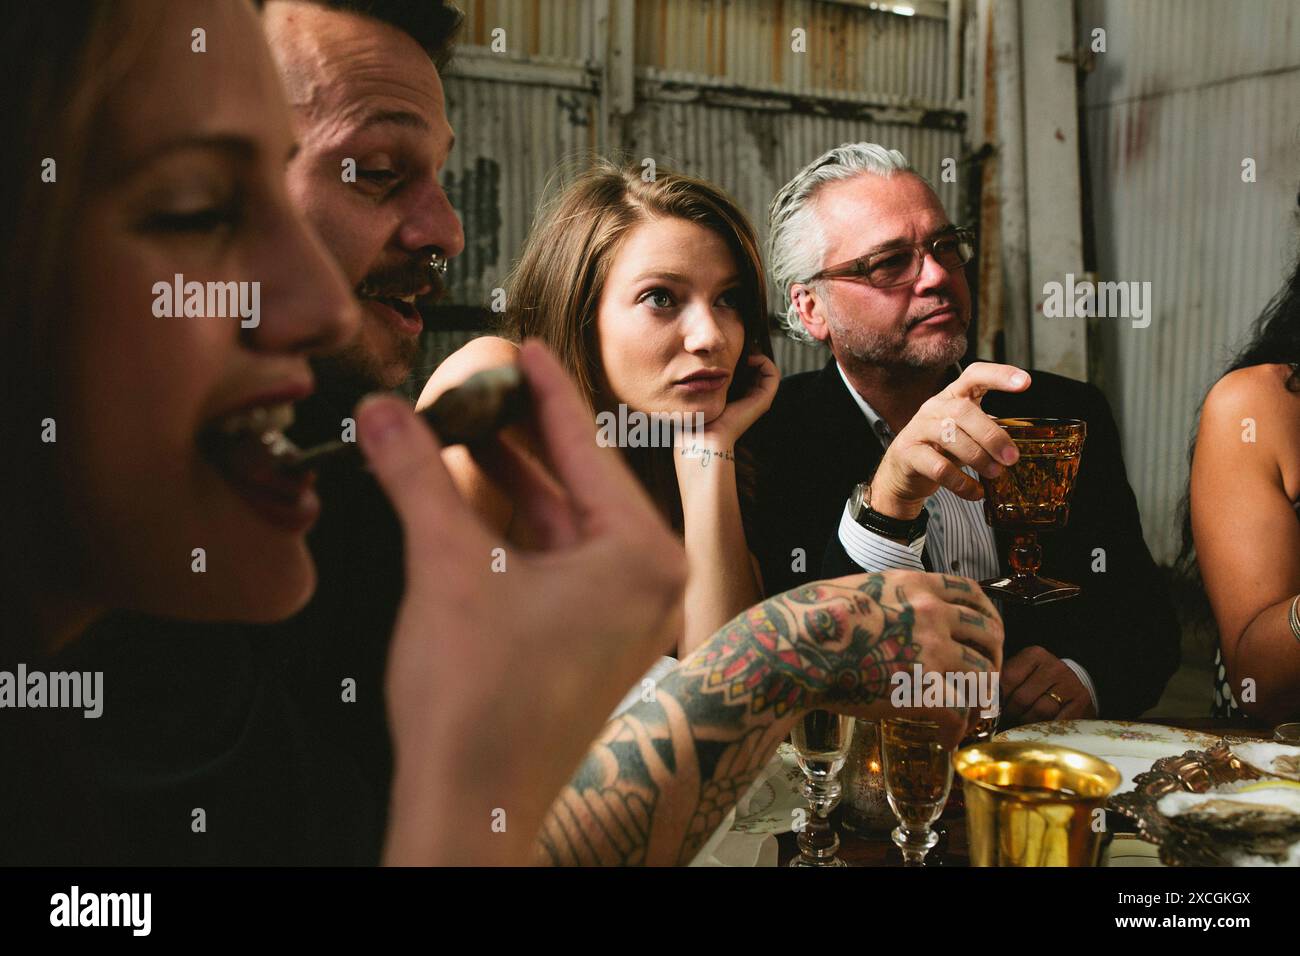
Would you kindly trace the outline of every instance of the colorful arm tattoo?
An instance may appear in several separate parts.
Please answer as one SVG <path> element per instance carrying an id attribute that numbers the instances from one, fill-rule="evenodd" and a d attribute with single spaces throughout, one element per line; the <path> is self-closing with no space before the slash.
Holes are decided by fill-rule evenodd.
<path id="1" fill-rule="evenodd" d="M 690 862 L 787 735 L 795 719 L 807 710 L 836 703 L 866 705 L 888 697 L 890 673 L 920 655 L 913 637 L 914 613 L 901 586 L 887 599 L 881 575 L 869 575 L 857 587 L 821 582 L 776 596 L 744 612 L 693 653 L 654 689 L 654 694 L 608 724 L 552 808 L 538 840 L 538 861 L 555 865 L 678 865 Z"/>

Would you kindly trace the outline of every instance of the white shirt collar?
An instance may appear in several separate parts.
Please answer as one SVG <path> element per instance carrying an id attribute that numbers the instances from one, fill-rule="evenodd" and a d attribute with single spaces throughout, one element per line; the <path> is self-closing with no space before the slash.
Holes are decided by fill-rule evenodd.
<path id="1" fill-rule="evenodd" d="M 873 431 L 881 442 L 882 446 L 887 448 L 894 435 L 888 425 L 875 409 L 858 393 L 837 360 L 836 367 L 849 393 L 864 414 Z"/>
<path id="2" fill-rule="evenodd" d="M 837 360 L 836 367 L 848 391 L 867 419 L 869 424 L 884 448 L 888 447 L 894 436 L 892 431 L 887 423 L 883 418 L 857 391 L 848 378 L 842 367 Z M 954 364 L 959 376 L 962 372 L 962 366 L 959 362 Z"/>

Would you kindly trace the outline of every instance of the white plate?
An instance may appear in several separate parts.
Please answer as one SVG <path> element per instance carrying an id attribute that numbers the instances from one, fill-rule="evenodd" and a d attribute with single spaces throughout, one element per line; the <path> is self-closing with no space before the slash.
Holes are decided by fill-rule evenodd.
<path id="1" fill-rule="evenodd" d="M 1159 847 L 1130 834 L 1116 834 L 1104 853 L 1101 865 L 1108 867 L 1164 867 L 1159 858 Z"/>
<path id="2" fill-rule="evenodd" d="M 794 747 L 785 741 L 752 786 L 746 799 L 741 800 L 737 808 L 737 818 L 732 829 L 744 833 L 764 833 L 779 834 L 789 832 L 793 829 L 796 809 L 808 809 L 808 804 L 801 791 L 805 777 L 798 765 Z"/>
<path id="3" fill-rule="evenodd" d="M 1029 724 L 1000 733 L 995 739 L 1019 742 L 1038 742 L 1059 745 L 1087 753 L 1107 761 L 1120 770 L 1122 781 L 1115 793 L 1131 790 L 1136 775 L 1150 770 L 1154 762 L 1163 757 L 1180 755 L 1189 750 L 1208 750 L 1221 740 L 1215 735 L 1159 725 L 1128 721 L 1088 720 L 1059 720 Z"/>

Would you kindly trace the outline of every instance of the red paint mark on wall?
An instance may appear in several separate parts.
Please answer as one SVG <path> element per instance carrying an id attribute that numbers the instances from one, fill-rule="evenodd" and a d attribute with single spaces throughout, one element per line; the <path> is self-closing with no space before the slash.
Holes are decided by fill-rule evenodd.
<path id="1" fill-rule="evenodd" d="M 1152 106 L 1146 101 L 1138 101 L 1133 108 L 1127 112 L 1124 124 L 1121 153 L 1119 157 L 1121 167 L 1133 165 L 1141 159 L 1149 142 Z"/>

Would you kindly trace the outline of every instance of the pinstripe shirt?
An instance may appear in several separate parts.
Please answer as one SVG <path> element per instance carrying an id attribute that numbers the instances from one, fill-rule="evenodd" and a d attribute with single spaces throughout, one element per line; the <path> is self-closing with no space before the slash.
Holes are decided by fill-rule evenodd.
<path id="1" fill-rule="evenodd" d="M 926 570 L 921 553 L 926 552 L 931 570 L 960 575 L 979 581 L 1000 576 L 1000 564 L 993 532 L 985 519 L 982 502 L 965 500 L 941 485 L 923 504 L 929 514 L 925 534 L 909 545 L 879 535 L 859 525 L 851 516 L 850 503 L 846 501 L 838 532 L 840 542 L 851 559 L 866 571 L 897 569 Z M 888 448 L 894 436 L 887 423 L 857 391 L 837 362 L 837 368 L 849 393 L 862 411 L 883 448 Z M 1080 679 L 1099 714 L 1097 697 L 1090 677 L 1084 668 L 1071 659 L 1061 659 Z M 961 470 L 977 482 L 980 477 L 969 465 Z"/>

